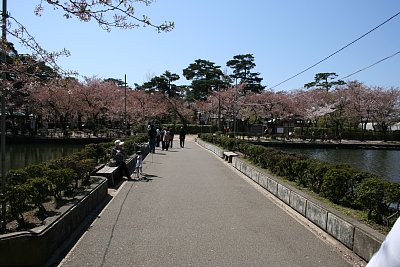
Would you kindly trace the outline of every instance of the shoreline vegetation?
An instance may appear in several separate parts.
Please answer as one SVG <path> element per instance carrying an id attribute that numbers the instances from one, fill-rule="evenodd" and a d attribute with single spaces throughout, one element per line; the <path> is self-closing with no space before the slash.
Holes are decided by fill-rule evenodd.
<path id="1" fill-rule="evenodd" d="M 240 153 L 246 161 L 267 171 L 279 179 L 312 196 L 330 206 L 384 234 L 388 232 L 399 215 L 400 183 L 388 182 L 373 174 L 344 165 L 336 165 L 309 158 L 305 156 L 281 151 L 267 146 L 271 145 L 279 146 L 275 140 L 270 143 L 257 140 L 237 140 L 225 135 L 202 134 L 198 136 L 203 140 L 228 150 Z M 337 145 L 344 144 L 351 145 L 355 148 L 363 148 L 367 147 L 384 149 L 388 144 L 378 141 L 361 142 L 344 140 L 340 143 L 324 141 L 325 145 Z M 315 145 L 314 143 L 285 141 L 284 144 L 292 146 L 296 144 L 303 146 L 308 144 Z M 391 142 L 392 149 L 399 149 L 399 143 Z"/>

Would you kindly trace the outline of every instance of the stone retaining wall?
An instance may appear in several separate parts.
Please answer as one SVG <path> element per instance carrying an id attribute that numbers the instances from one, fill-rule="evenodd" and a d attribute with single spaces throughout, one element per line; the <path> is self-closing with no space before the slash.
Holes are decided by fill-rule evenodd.
<path id="1" fill-rule="evenodd" d="M 305 194 L 258 168 L 235 156 L 232 160 L 232 166 L 234 167 L 274 195 L 289 206 L 346 246 L 366 261 L 369 261 L 374 253 L 378 250 L 385 236 L 364 224 L 357 221 L 342 214 L 338 211 L 325 205 L 312 197 Z M 222 157 L 224 150 L 201 140 L 197 139 L 198 144 L 205 148 Z"/>
<path id="2" fill-rule="evenodd" d="M 59 247 L 80 225 L 95 208 L 106 198 L 108 185 L 107 179 L 102 177 L 97 177 L 98 181 L 90 186 L 86 193 L 81 196 L 76 197 L 77 201 L 73 204 L 64 206 L 60 208 L 60 215 L 46 219 L 46 225 L 26 231 L 0 235 L 0 266 L 42 266 Z"/>

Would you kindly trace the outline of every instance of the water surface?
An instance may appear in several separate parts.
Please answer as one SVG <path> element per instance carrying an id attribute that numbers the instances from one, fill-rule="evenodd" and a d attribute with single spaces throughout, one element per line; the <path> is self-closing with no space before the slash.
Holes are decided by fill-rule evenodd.
<path id="1" fill-rule="evenodd" d="M 47 161 L 55 159 L 72 154 L 78 151 L 85 146 L 81 144 L 58 144 L 54 143 L 48 144 L 24 144 L 16 144 L 12 143 L 6 145 L 6 166 L 7 170 L 13 169 L 17 169 L 29 165 Z"/>
<path id="2" fill-rule="evenodd" d="M 352 149 L 331 149 L 309 148 L 278 148 L 285 151 L 297 153 L 309 156 L 309 157 L 334 164 L 347 164 L 359 169 L 365 170 L 375 174 L 386 180 L 396 182 L 400 182 L 400 150 L 386 150 Z"/>

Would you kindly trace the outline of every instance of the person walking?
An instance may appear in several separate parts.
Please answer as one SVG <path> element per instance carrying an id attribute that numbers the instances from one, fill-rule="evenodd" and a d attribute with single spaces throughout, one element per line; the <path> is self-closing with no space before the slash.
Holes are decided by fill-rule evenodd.
<path id="1" fill-rule="evenodd" d="M 154 126 L 155 125 L 150 125 L 150 129 L 148 131 L 148 139 L 149 141 L 150 153 L 155 153 L 155 149 L 156 141 L 157 132 Z"/>
<path id="2" fill-rule="evenodd" d="M 114 160 L 115 160 L 117 165 L 120 169 L 122 173 L 122 176 L 126 176 L 130 181 L 132 179 L 129 172 L 128 168 L 125 162 L 126 154 L 123 146 L 124 144 L 125 143 L 120 140 L 117 140 L 113 143 L 116 145 L 112 148 L 111 155 Z"/>
<path id="3" fill-rule="evenodd" d="M 165 134 L 165 128 L 162 128 L 160 131 L 160 139 L 162 150 L 166 149 L 165 148 L 164 138 Z"/>
<path id="4" fill-rule="evenodd" d="M 183 127 L 181 127 L 179 133 L 180 147 L 183 148 L 185 143 L 185 140 L 186 132 Z"/>
<path id="5" fill-rule="evenodd" d="M 157 127 L 156 132 L 157 132 L 156 139 L 156 147 L 160 147 L 161 137 L 161 132 Z"/>
<path id="6" fill-rule="evenodd" d="M 169 145 L 169 140 L 170 136 L 169 135 L 169 131 L 168 129 L 164 129 L 163 133 L 164 131 L 162 142 L 163 147 L 162 150 L 166 149 L 164 150 L 168 151 Z"/>
<path id="7" fill-rule="evenodd" d="M 170 147 L 171 149 L 173 145 L 174 133 L 175 135 L 174 127 L 170 127 L 172 128 L 169 128 L 169 132 L 170 140 L 169 138 L 170 142 Z"/>

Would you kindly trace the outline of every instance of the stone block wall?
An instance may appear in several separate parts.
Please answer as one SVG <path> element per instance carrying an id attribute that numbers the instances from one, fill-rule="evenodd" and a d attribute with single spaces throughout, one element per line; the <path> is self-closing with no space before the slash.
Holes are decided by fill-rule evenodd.
<path id="1" fill-rule="evenodd" d="M 232 158 L 232 166 L 241 172 L 289 206 L 302 215 L 350 249 L 363 259 L 369 261 L 375 252 L 380 248 L 385 236 L 369 227 L 343 215 L 338 211 L 326 206 L 319 201 L 293 188 L 282 181 L 273 177 L 264 171 L 246 162 L 238 157 Z M 223 155 L 224 150 L 213 145 L 198 139 L 197 142 L 203 147 L 212 151 L 218 155 Z"/>

